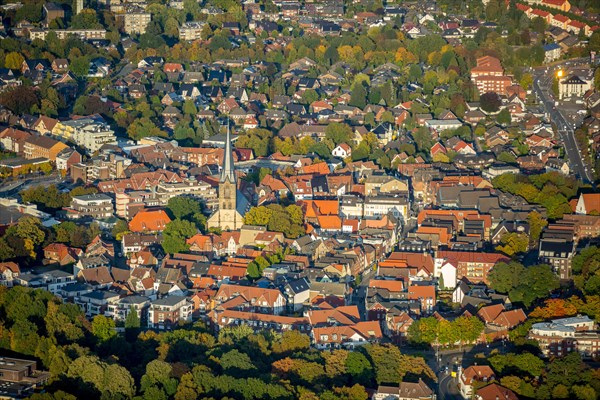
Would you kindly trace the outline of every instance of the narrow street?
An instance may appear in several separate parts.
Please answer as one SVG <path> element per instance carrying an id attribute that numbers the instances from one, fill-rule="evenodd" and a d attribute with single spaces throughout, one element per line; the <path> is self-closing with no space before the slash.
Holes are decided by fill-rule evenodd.
<path id="1" fill-rule="evenodd" d="M 594 180 L 592 167 L 588 165 L 584 161 L 576 141 L 574 132 L 580 122 L 579 116 L 573 116 L 571 122 L 562 114 L 560 105 L 557 106 L 551 92 L 552 76 L 547 75 L 545 70 L 540 69 L 535 72 L 533 86 L 534 91 L 540 103 L 549 117 L 550 121 L 555 124 L 556 128 L 563 143 L 570 166 L 573 172 L 581 179 L 587 183 L 592 183 Z M 552 69 L 548 74 L 553 74 Z"/>

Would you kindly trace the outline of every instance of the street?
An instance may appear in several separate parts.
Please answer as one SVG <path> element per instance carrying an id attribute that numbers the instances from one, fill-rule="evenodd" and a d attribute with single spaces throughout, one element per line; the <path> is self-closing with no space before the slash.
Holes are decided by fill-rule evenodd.
<path id="1" fill-rule="evenodd" d="M 563 143 L 570 166 L 575 174 L 582 180 L 588 183 L 592 183 L 594 181 L 592 173 L 592 167 L 586 164 L 584 161 L 576 141 L 574 132 L 579 122 L 576 116 L 572 116 L 573 121 L 567 120 L 563 114 L 560 106 L 557 107 L 550 91 L 553 77 L 552 69 L 547 76 L 545 69 L 539 69 L 534 72 L 534 77 L 533 88 L 537 98 L 545 110 L 551 122 L 555 124 L 560 137 Z"/>
<path id="2" fill-rule="evenodd" d="M 59 174 L 54 172 L 49 175 L 44 175 L 34 176 L 30 175 L 23 177 L 22 175 L 14 180 L 7 180 L 3 182 L 0 182 L 0 197 L 10 197 L 15 195 L 19 192 L 26 189 L 42 185 L 46 186 L 54 184 L 58 184 L 64 181 L 64 178 Z"/>
<path id="3" fill-rule="evenodd" d="M 496 341 L 487 345 L 467 346 L 460 349 L 456 349 L 442 350 L 437 353 L 433 349 L 425 350 L 415 350 L 408 347 L 402 347 L 401 350 L 403 354 L 422 356 L 424 357 L 428 365 L 436 374 L 438 378 L 438 395 L 439 399 L 457 400 L 462 398 L 458 389 L 458 377 L 454 378 L 450 375 L 454 369 L 459 367 L 464 369 L 476 363 L 479 356 L 488 357 L 494 349 L 502 354 L 514 351 L 514 345 L 507 341 Z"/>
<path id="4" fill-rule="evenodd" d="M 461 400 L 462 398 L 458 389 L 457 379 L 452 377 L 449 372 L 445 373 L 441 373 L 438 377 L 439 381 L 438 382 L 438 395 L 440 400 Z"/>

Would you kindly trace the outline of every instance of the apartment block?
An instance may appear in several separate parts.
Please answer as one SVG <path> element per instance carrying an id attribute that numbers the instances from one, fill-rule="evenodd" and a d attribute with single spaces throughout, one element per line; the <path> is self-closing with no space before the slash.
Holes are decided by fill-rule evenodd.
<path id="1" fill-rule="evenodd" d="M 534 323 L 529 333 L 528 338 L 537 341 L 543 354 L 548 357 L 553 356 L 562 356 L 573 351 L 578 351 L 586 358 L 597 358 L 600 354 L 600 334 L 595 329 L 595 323 L 587 316 L 578 315 L 578 316 L 553 320 L 549 322 Z"/>
<path id="2" fill-rule="evenodd" d="M 51 30 L 47 29 L 32 29 L 29 31 L 30 39 L 33 40 L 38 39 L 42 40 L 46 40 L 47 35 L 51 32 L 55 33 L 58 39 L 63 40 L 70 36 L 75 36 L 82 40 L 101 39 L 105 39 L 107 33 L 105 29 L 55 29 Z"/>
<path id="3" fill-rule="evenodd" d="M 205 22 L 194 21 L 190 21 L 182 24 L 179 30 L 179 40 L 184 41 L 191 41 L 198 40 L 202 39 L 202 31 L 205 25 Z"/>
<path id="4" fill-rule="evenodd" d="M 86 217 L 90 217 L 94 219 L 104 219 L 112 217 L 114 211 L 112 198 L 106 195 L 100 193 L 98 194 L 94 194 L 78 196 L 74 197 L 69 208 L 66 209 L 68 218 L 76 219 Z"/>
<path id="5" fill-rule="evenodd" d="M 83 118 L 74 120 L 58 122 L 52 130 L 53 135 L 69 140 L 86 149 L 89 153 L 93 153 L 97 151 L 105 144 L 116 144 L 116 137 L 114 132 L 106 123 L 89 118 Z"/>
<path id="6" fill-rule="evenodd" d="M 150 304 L 150 299 L 144 296 L 129 296 L 120 299 L 116 302 L 108 305 L 105 315 L 112 318 L 116 321 L 124 321 L 131 310 L 137 313 L 138 317 L 142 323 L 146 320 L 147 314 L 147 310 Z"/>
<path id="7" fill-rule="evenodd" d="M 146 31 L 146 29 L 151 20 L 151 14 L 143 12 L 135 11 L 137 12 L 129 12 L 115 16 L 119 19 L 122 19 L 123 23 L 123 29 L 125 33 L 130 34 L 144 34 Z"/>
<path id="8" fill-rule="evenodd" d="M 148 312 L 148 328 L 153 329 L 169 329 L 178 324 L 179 321 L 191 321 L 193 310 L 193 304 L 187 297 L 181 296 L 169 296 L 153 301 L 150 305 Z"/>

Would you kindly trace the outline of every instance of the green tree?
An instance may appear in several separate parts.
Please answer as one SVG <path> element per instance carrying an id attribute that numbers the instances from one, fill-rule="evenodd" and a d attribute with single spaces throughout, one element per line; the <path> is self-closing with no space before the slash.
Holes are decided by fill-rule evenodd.
<path id="1" fill-rule="evenodd" d="M 124 325 L 126 329 L 138 329 L 142 326 L 141 325 L 140 319 L 137 312 L 133 306 L 131 306 L 129 312 L 126 317 Z"/>
<path id="2" fill-rule="evenodd" d="M 511 115 L 508 109 L 504 107 L 498 114 L 496 118 L 497 122 L 500 124 L 505 125 L 505 126 L 510 124 L 511 122 Z"/>
<path id="3" fill-rule="evenodd" d="M 525 352 L 518 354 L 510 353 L 502 355 L 503 354 L 497 354 L 489 358 L 489 361 L 493 369 L 499 374 L 516 374 L 521 375 L 525 373 L 532 377 L 540 377 L 545 366 L 544 361 L 533 354 Z"/>
<path id="4" fill-rule="evenodd" d="M 199 201 L 190 197 L 182 196 L 177 196 L 170 199 L 169 200 L 167 205 L 168 209 L 176 219 L 188 219 L 193 217 L 194 215 L 202 212 L 202 208 Z"/>
<path id="5" fill-rule="evenodd" d="M 197 233 L 197 229 L 194 224 L 186 220 L 176 219 L 168 223 L 163 233 L 163 240 L 162 247 L 166 253 L 172 254 L 188 250 L 189 246 L 185 241 Z"/>
<path id="6" fill-rule="evenodd" d="M 532 19 L 530 25 L 532 30 L 537 33 L 542 34 L 544 33 L 547 27 L 547 23 L 545 19 L 541 17 L 536 17 Z"/>
<path id="7" fill-rule="evenodd" d="M 189 115 L 194 116 L 196 115 L 198 111 L 193 101 L 191 100 L 186 100 L 183 105 L 183 112 L 185 115 Z"/>
<path id="8" fill-rule="evenodd" d="M 370 385 L 374 378 L 374 370 L 372 365 L 363 353 L 357 351 L 353 351 L 348 353 L 345 364 L 346 370 L 350 376 L 352 380 L 352 382 L 356 382 L 365 386 Z"/>
<path id="9" fill-rule="evenodd" d="M 39 2 L 32 2 L 30 3 L 26 3 L 17 10 L 15 16 L 15 21 L 22 21 L 26 20 L 30 22 L 36 23 L 42 21 L 43 13 L 42 9 L 43 3 Z"/>
<path id="10" fill-rule="evenodd" d="M 130 138 L 134 140 L 139 140 L 145 137 L 152 136 L 165 137 L 168 135 L 159 128 L 149 118 L 143 117 L 133 121 L 126 130 Z"/>
<path id="11" fill-rule="evenodd" d="M 497 263 L 489 273 L 488 278 L 491 288 L 501 293 L 508 293 L 514 288 L 518 286 L 521 278 L 525 272 L 525 267 L 521 264 L 517 262 L 512 262 L 508 263 Z"/>
<path id="12" fill-rule="evenodd" d="M 121 240 L 121 239 L 124 234 L 129 232 L 129 227 L 127 221 L 123 220 L 124 219 L 119 219 L 114 226 L 111 231 L 112 236 L 117 240 Z"/>
<path id="13" fill-rule="evenodd" d="M 136 309 L 132 305 L 129 309 L 129 312 L 127 313 L 127 317 L 125 317 L 125 336 L 128 341 L 135 341 L 138 335 L 140 328 L 142 324 L 140 318 Z"/>
<path id="14" fill-rule="evenodd" d="M 258 207 L 253 207 L 248 211 L 244 217 L 244 223 L 250 225 L 259 225 L 266 226 L 269 222 L 272 216 L 272 211 L 268 208 L 264 206 L 260 206 Z"/>
<path id="15" fill-rule="evenodd" d="M 223 369 L 228 372 L 237 371 L 238 373 L 242 371 L 247 371 L 257 369 L 248 355 L 237 350 L 238 349 L 233 349 L 222 355 L 220 360 L 220 364 Z"/>
<path id="16" fill-rule="evenodd" d="M 96 315 L 92 321 L 92 333 L 102 342 L 108 341 L 110 339 L 116 336 L 115 323 L 113 319 L 105 317 L 104 315 Z"/>
<path id="17" fill-rule="evenodd" d="M 72 362 L 68 369 L 67 376 L 71 378 L 78 379 L 85 383 L 90 385 L 108 398 L 115 398 L 123 396 L 130 399 L 135 393 L 134 381 L 129 371 L 117 364 L 107 364 L 101 361 L 95 356 L 81 356 Z"/>
<path id="18" fill-rule="evenodd" d="M 75 75 L 79 77 L 83 77 L 87 76 L 89 70 L 90 64 L 89 58 L 86 56 L 74 57 L 69 64 L 69 68 Z"/>
<path id="19" fill-rule="evenodd" d="M 74 15 L 71 20 L 71 28 L 76 29 L 98 29 L 103 27 L 98 21 L 98 17 L 95 10 L 87 8 L 82 10 L 79 14 Z"/>
<path id="20" fill-rule="evenodd" d="M 367 91 L 363 83 L 359 83 L 354 85 L 349 103 L 348 104 L 359 108 L 364 109 L 367 103 Z"/>
<path id="21" fill-rule="evenodd" d="M 236 143 L 236 147 L 241 148 L 249 148 L 253 150 L 255 156 L 261 157 L 269 155 L 271 151 L 270 146 L 271 141 L 273 137 L 273 133 L 269 130 L 257 128 L 258 129 L 251 129 L 244 134 L 240 135 Z"/>
<path id="22" fill-rule="evenodd" d="M 21 239 L 22 249 L 16 249 L 13 247 L 19 253 L 25 253 L 30 257 L 35 259 L 40 245 L 42 244 L 46 236 L 46 234 L 41 224 L 41 222 L 38 218 L 31 216 L 25 216 L 18 221 L 17 224 L 12 226 L 6 231 L 5 238 L 15 237 Z"/>
<path id="23" fill-rule="evenodd" d="M 432 317 L 427 317 L 425 318 L 421 318 L 416 321 L 409 327 L 408 332 L 408 337 L 411 342 L 419 344 L 433 344 L 436 342 L 438 335 L 438 330 L 439 322 L 436 318 Z"/>
<path id="24" fill-rule="evenodd" d="M 326 139 L 330 139 L 336 146 L 342 143 L 350 144 L 352 136 L 352 130 L 346 123 L 340 123 L 335 122 L 328 124 L 325 131 Z"/>
<path id="25" fill-rule="evenodd" d="M 307 104 L 309 105 L 318 100 L 319 100 L 319 96 L 315 90 L 313 89 L 305 89 L 301 96 L 301 101 L 303 104 Z"/>
<path id="26" fill-rule="evenodd" d="M 418 151 L 424 153 L 429 153 L 430 150 L 434 143 L 434 141 L 431 134 L 427 128 L 421 125 L 417 130 L 413 132 L 413 138 L 417 147 Z"/>

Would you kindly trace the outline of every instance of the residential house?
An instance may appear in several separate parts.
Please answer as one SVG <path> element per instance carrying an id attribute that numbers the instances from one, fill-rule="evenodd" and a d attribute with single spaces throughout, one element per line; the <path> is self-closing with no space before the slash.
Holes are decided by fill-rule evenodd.
<path id="1" fill-rule="evenodd" d="M 421 379 L 417 383 L 402 381 L 399 387 L 393 386 L 388 386 L 380 385 L 377 389 L 372 398 L 374 400 L 391 400 L 395 399 L 400 400 L 432 400 L 436 398 L 434 391 Z"/>
<path id="2" fill-rule="evenodd" d="M 488 365 L 472 365 L 462 370 L 459 379 L 459 388 L 461 395 L 466 399 L 473 398 L 474 386 L 476 386 L 476 382 L 480 384 L 487 384 L 495 379 L 495 373 Z"/>
<path id="3" fill-rule="evenodd" d="M 137 213 L 129 223 L 129 229 L 133 232 L 162 232 L 166 227 L 166 226 L 171 220 L 164 210 L 144 210 Z"/>
<path id="4" fill-rule="evenodd" d="M 509 389 L 499 385 L 495 383 L 489 385 L 477 390 L 474 398 L 477 400 L 500 400 L 498 399 L 507 400 L 518 400 L 519 398 L 513 391 Z"/>

